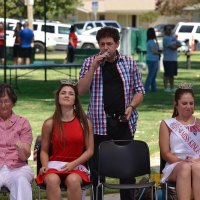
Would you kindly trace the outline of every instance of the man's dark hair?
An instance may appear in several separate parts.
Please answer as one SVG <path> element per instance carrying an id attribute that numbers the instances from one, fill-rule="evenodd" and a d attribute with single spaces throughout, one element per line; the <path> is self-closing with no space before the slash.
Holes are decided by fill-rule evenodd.
<path id="1" fill-rule="evenodd" d="M 71 25 L 70 30 L 70 32 L 75 32 L 75 26 L 73 25 Z"/>
<path id="2" fill-rule="evenodd" d="M 116 28 L 112 27 L 105 26 L 98 30 L 96 37 L 97 42 L 99 43 L 100 39 L 108 37 L 114 38 L 112 39 L 116 42 L 118 42 L 120 40 L 120 36 L 119 32 Z"/>

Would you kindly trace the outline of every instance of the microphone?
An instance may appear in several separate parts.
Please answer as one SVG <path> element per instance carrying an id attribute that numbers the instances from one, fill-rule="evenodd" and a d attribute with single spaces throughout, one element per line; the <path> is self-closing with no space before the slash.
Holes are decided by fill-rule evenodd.
<path id="1" fill-rule="evenodd" d="M 104 66 L 107 59 L 110 55 L 108 52 L 104 52 L 103 55 L 105 56 L 102 60 L 101 65 Z"/>

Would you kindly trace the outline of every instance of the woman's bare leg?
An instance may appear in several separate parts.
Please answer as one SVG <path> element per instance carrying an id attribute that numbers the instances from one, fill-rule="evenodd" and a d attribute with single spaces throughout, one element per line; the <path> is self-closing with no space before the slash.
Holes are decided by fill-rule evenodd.
<path id="1" fill-rule="evenodd" d="M 194 163 L 192 166 L 192 185 L 193 195 L 195 200 L 200 200 L 200 163 L 198 162 L 199 163 Z"/>
<path id="2" fill-rule="evenodd" d="M 65 181 L 65 184 L 67 188 L 68 194 L 68 200 L 80 200 L 82 195 L 81 184 L 82 184 L 82 180 L 80 176 L 76 174 L 72 174 L 68 175 Z"/>
<path id="3" fill-rule="evenodd" d="M 176 181 L 176 190 L 178 198 L 178 199 L 183 200 L 190 200 L 191 196 L 191 174 L 192 176 L 191 169 L 191 164 L 186 162 L 182 162 L 178 164 L 177 165 L 174 169 L 172 173 L 169 177 L 169 180 L 172 181 Z"/>
<path id="4" fill-rule="evenodd" d="M 50 173 L 52 174 L 48 174 L 45 178 L 46 189 L 47 199 L 50 200 L 60 200 L 61 196 L 60 184 L 61 182 L 60 177 L 56 174 Z"/>

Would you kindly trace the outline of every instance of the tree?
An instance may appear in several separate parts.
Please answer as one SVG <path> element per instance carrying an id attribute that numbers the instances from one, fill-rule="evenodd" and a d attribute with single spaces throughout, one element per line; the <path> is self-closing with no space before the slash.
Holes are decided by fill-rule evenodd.
<path id="1" fill-rule="evenodd" d="M 156 0 L 156 10 L 157 10 L 163 15 L 177 15 L 181 14 L 183 8 L 187 6 L 196 5 L 194 4 L 200 3 L 200 0 Z"/>
<path id="2" fill-rule="evenodd" d="M 157 17 L 158 19 L 159 13 L 160 12 L 151 11 L 150 12 L 144 13 L 141 14 L 139 20 L 140 18 L 140 21 L 145 25 L 143 26 L 147 26 L 148 28 L 148 24 L 153 22 L 156 21 Z"/>
<path id="3" fill-rule="evenodd" d="M 54 20 L 59 20 L 59 19 L 63 21 L 63 19 L 66 20 L 68 15 L 71 14 L 73 14 L 76 9 L 77 6 L 81 4 L 80 0 L 53 0 L 55 1 L 50 0 L 46 0 L 47 12 L 47 19 Z M 34 10 L 34 17 L 40 19 L 42 18 L 40 17 L 44 15 L 44 8 L 43 10 L 44 0 L 34 0 L 38 3 L 35 3 Z"/>
<path id="4" fill-rule="evenodd" d="M 73 14 L 77 6 L 81 4 L 80 0 L 46 0 L 46 10 L 47 19 L 54 20 L 65 19 L 62 21 L 66 21 L 67 17 L 69 14 Z M 26 19 L 27 17 L 27 9 L 25 5 L 24 4 L 24 0 L 6 0 L 6 14 L 8 18 Z M 45 0 L 34 0 L 34 8 L 33 6 L 34 12 L 34 18 L 37 19 L 43 19 L 44 17 L 44 2 Z M 0 16 L 3 17 L 4 15 L 4 0 L 0 0 Z"/>
<path id="5" fill-rule="evenodd" d="M 27 16 L 26 13 L 27 13 L 26 11 L 26 7 L 24 5 L 24 0 L 6 0 L 6 14 L 7 18 L 15 18 L 20 19 L 25 17 L 23 16 Z M 0 16 L 3 17 L 4 15 L 4 0 L 1 0 L 0 3 Z"/>

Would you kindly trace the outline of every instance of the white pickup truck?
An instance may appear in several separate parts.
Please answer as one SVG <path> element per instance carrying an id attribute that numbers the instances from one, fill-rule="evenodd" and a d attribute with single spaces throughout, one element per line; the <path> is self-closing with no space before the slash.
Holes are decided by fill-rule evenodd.
<path id="1" fill-rule="evenodd" d="M 185 42 L 187 45 L 192 46 L 190 45 L 195 45 L 195 49 L 198 43 L 200 43 L 200 23 L 196 22 L 179 22 L 174 29 L 174 33 L 179 41 Z"/>

